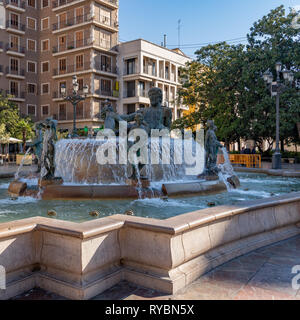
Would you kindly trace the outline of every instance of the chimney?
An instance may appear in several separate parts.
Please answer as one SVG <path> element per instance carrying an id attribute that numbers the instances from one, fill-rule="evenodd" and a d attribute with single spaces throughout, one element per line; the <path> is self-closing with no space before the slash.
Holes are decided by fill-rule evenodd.
<path id="1" fill-rule="evenodd" d="M 167 47 L 167 36 L 168 35 L 164 34 L 164 47 Z"/>

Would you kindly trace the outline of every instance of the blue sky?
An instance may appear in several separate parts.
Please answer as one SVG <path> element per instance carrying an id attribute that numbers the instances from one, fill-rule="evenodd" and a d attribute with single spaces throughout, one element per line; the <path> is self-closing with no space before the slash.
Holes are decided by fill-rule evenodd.
<path id="1" fill-rule="evenodd" d="M 199 44 L 239 38 L 245 37 L 253 23 L 269 12 L 272 9 L 282 4 L 288 8 L 293 6 L 300 5 L 300 0 L 119 0 L 120 4 L 119 16 L 120 22 L 120 41 L 127 41 L 139 38 L 143 38 L 160 45 L 163 40 L 163 35 L 167 33 L 167 42 L 169 46 L 178 44 L 178 20 L 181 19 L 181 45 Z M 185 48 L 184 52 L 192 57 L 196 48 Z M 237 39 L 238 42 L 245 39 Z"/>

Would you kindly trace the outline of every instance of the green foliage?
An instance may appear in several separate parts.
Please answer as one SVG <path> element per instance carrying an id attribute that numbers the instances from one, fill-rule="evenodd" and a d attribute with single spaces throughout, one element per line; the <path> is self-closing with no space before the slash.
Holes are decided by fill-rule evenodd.
<path id="1" fill-rule="evenodd" d="M 292 13 L 285 16 L 284 6 L 280 6 L 254 24 L 248 36 L 248 45 L 230 45 L 225 42 L 204 47 L 196 51 L 198 61 L 194 61 L 181 71 L 184 81 L 183 86 L 179 93 L 179 98 L 186 104 L 196 106 L 196 112 L 174 122 L 173 127 L 182 129 L 200 123 L 206 123 L 208 119 L 213 119 L 218 127 L 217 133 L 220 139 L 226 143 L 232 143 L 244 139 L 253 139 L 260 149 L 263 141 L 268 140 L 271 146 L 275 137 L 276 113 L 275 98 L 271 98 L 269 90 L 262 79 L 262 75 L 269 67 L 276 77 L 275 62 L 280 61 L 289 69 L 293 70 L 296 75 L 296 79 L 300 79 L 300 58 L 299 33 L 291 27 Z M 281 97 L 281 139 L 289 143 L 300 143 L 296 125 L 300 120 L 300 101 L 299 90 L 292 88 L 283 93 Z"/>
<path id="2" fill-rule="evenodd" d="M 30 139 L 33 135 L 33 124 L 30 118 L 25 118 L 20 116 L 19 113 L 18 107 L 7 99 L 7 98 L 0 96 L 0 125 L 4 125 L 6 133 L 11 137 L 12 137 L 26 141 L 26 139 Z"/>

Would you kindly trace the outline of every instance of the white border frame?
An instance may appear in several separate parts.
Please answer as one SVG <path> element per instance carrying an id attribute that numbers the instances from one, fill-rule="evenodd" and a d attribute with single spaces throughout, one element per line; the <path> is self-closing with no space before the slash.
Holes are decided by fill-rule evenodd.
<path id="1" fill-rule="evenodd" d="M 46 83 L 41 83 L 41 95 L 49 95 L 51 92 L 50 86 L 50 82 L 44 82 Z M 48 92 L 46 93 L 43 92 L 43 85 L 48 85 Z"/>
<path id="2" fill-rule="evenodd" d="M 26 85 L 26 94 L 35 95 L 37 95 L 37 83 L 29 82 L 27 82 Z M 28 89 L 28 85 L 34 85 L 35 87 L 35 92 L 33 93 L 29 92 Z"/>
<path id="3" fill-rule="evenodd" d="M 45 104 L 41 105 L 41 117 L 49 116 L 50 114 L 50 104 Z M 47 107 L 46 106 L 48 107 L 48 114 L 44 114 L 43 111 L 43 107 Z"/>
<path id="4" fill-rule="evenodd" d="M 37 72 L 37 62 L 36 61 L 28 60 L 26 62 L 26 72 L 33 74 L 36 74 Z M 34 72 L 30 71 L 29 72 L 28 63 L 34 63 L 35 65 L 35 71 Z"/>

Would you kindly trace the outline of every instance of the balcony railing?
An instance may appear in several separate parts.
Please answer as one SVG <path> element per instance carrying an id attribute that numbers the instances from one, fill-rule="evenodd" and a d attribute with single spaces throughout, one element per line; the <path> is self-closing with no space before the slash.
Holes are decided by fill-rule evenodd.
<path id="1" fill-rule="evenodd" d="M 10 44 L 12 43 L 7 43 L 6 46 L 6 51 L 13 51 L 18 53 L 25 54 L 25 48 L 21 46 Z"/>
<path id="2" fill-rule="evenodd" d="M 98 63 L 95 64 L 95 69 L 101 71 L 110 73 L 117 74 L 117 69 L 116 67 L 108 66 L 104 64 Z"/>
<path id="3" fill-rule="evenodd" d="M 89 70 L 91 67 L 91 65 L 89 61 L 82 63 L 82 66 L 74 65 L 69 65 L 65 68 L 67 69 L 61 69 L 57 68 L 53 69 L 53 74 L 54 76 L 67 74 L 69 73 L 73 73 L 75 72 Z"/>
<path id="4" fill-rule="evenodd" d="M 24 9 L 25 9 L 26 4 L 25 1 L 18 1 L 10 0 L 6 0 L 3 2 L 7 5 L 12 5 L 19 8 Z"/>
<path id="5" fill-rule="evenodd" d="M 98 89 L 100 90 L 96 90 L 95 93 L 97 95 L 107 96 L 110 97 L 114 97 L 114 92 L 111 90 L 104 90 Z"/>
<path id="6" fill-rule="evenodd" d="M 6 66 L 6 74 L 9 75 L 24 76 L 25 76 L 25 70 L 23 69 L 18 69 L 16 70 L 12 69 L 8 66 L 7 68 Z"/>
<path id="7" fill-rule="evenodd" d="M 84 40 L 70 41 L 65 44 L 66 45 L 55 46 L 53 47 L 52 52 L 55 53 L 63 52 L 68 50 L 72 50 L 77 48 L 81 48 L 92 44 L 92 39 L 82 39 Z"/>
<path id="8" fill-rule="evenodd" d="M 143 69 L 143 73 L 146 74 L 153 76 L 156 76 L 156 69 L 151 66 L 147 65 L 149 66 L 144 66 Z"/>
<path id="9" fill-rule="evenodd" d="M 66 21 L 62 21 L 58 23 L 53 24 L 52 26 L 52 30 L 55 31 L 65 28 L 80 24 L 81 23 L 92 21 L 92 16 L 89 14 L 84 14 L 86 15 L 79 16 L 72 18 L 67 18 L 67 20 Z"/>
<path id="10" fill-rule="evenodd" d="M 9 90 L 6 90 L 5 92 L 7 97 L 8 96 L 13 96 L 15 98 L 21 99 L 25 99 L 25 92 L 21 92 Z"/>
<path id="11" fill-rule="evenodd" d="M 125 90 L 123 93 L 123 98 L 131 98 L 136 96 L 135 90 Z"/>
<path id="12" fill-rule="evenodd" d="M 7 20 L 6 23 L 6 28 L 10 28 L 15 29 L 20 31 L 24 31 L 25 33 L 25 25 L 15 21 L 11 20 Z"/>
<path id="13" fill-rule="evenodd" d="M 94 18 L 95 21 L 104 25 L 106 25 L 113 28 L 118 28 L 118 24 L 117 21 L 114 20 L 106 16 L 99 14 L 97 15 L 95 15 Z"/>
<path id="14" fill-rule="evenodd" d="M 130 66 L 132 67 L 125 66 L 124 70 L 123 71 L 123 75 L 128 75 L 137 74 L 137 66 L 133 65 L 135 66 Z"/>

